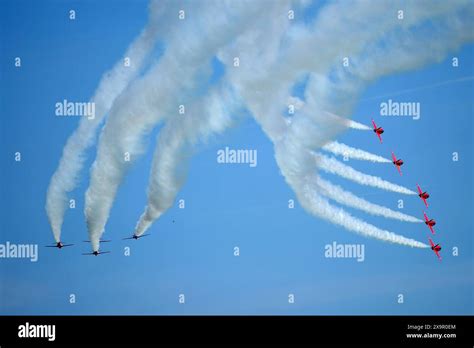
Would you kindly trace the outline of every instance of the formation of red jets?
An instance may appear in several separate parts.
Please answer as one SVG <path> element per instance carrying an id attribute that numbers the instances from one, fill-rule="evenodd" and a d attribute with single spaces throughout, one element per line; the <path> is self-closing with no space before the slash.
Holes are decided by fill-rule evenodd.
<path id="1" fill-rule="evenodd" d="M 373 131 L 377 136 L 380 142 L 383 143 L 382 136 L 380 136 L 384 133 L 384 129 L 382 127 L 378 127 L 372 118 Z M 417 184 L 418 195 L 424 203 L 427 208 L 428 206 L 427 200 L 430 196 L 426 191 L 422 191 L 421 187 Z M 404 163 L 402 159 L 397 159 L 393 151 L 392 153 L 392 162 L 397 169 L 400 175 L 402 175 L 401 167 Z M 436 221 L 433 219 L 429 219 L 425 211 L 424 214 L 425 223 L 430 230 L 432 234 L 436 234 L 433 228 L 436 224 Z M 441 257 L 439 253 L 441 249 L 440 245 L 433 242 L 431 238 L 429 238 L 430 246 L 431 244 L 431 249 L 437 256 L 440 261 Z"/>

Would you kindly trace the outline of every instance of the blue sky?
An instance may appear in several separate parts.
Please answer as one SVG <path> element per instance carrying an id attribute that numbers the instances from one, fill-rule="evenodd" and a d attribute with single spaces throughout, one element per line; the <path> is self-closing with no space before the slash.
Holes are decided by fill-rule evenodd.
<path id="1" fill-rule="evenodd" d="M 432 195 L 427 213 L 438 221 L 436 239 L 443 247 L 441 264 L 430 250 L 413 249 L 361 237 L 306 213 L 297 203 L 295 209 L 287 209 L 287 201 L 296 198 L 280 174 L 274 159 L 272 145 L 250 117 L 224 135 L 212 140 L 193 157 L 187 182 L 177 198 L 186 200 L 186 209 L 171 208 L 151 229 L 151 236 L 139 241 L 119 240 L 131 234 L 146 201 L 146 189 L 153 148 L 152 140 L 148 152 L 132 168 L 119 191 L 104 236 L 114 241 L 102 247 L 113 252 L 102 257 L 83 257 L 80 253 L 89 251 L 87 244 L 81 242 L 87 235 L 83 212 L 84 194 L 88 184 L 88 169 L 83 172 L 81 184 L 70 196 L 77 200 L 77 208 L 66 213 L 62 239 L 77 246 L 60 250 L 42 248 L 53 240 L 44 208 L 47 185 L 58 163 L 64 143 L 77 126 L 77 119 L 54 117 L 54 104 L 65 99 L 83 101 L 91 97 L 103 72 L 112 67 L 145 24 L 147 17 L 147 3 L 143 1 L 96 2 L 26 1 L 3 1 L 0 12 L 1 44 L 1 107 L 0 130 L 1 159 L 0 242 L 40 244 L 39 261 L 0 259 L 0 313 L 5 314 L 473 314 L 472 193 L 473 79 L 400 94 L 394 92 L 474 75 L 472 60 L 474 45 L 469 45 L 452 55 L 459 57 L 460 67 L 452 68 L 451 58 L 415 71 L 384 78 L 371 85 L 361 97 L 353 113 L 353 119 L 369 125 L 372 117 L 385 128 L 384 145 L 380 144 L 372 132 L 347 131 L 337 140 L 388 157 L 392 150 L 405 161 L 403 178 L 391 165 L 349 161 L 357 169 L 413 189 L 417 182 Z M 422 218 L 424 207 L 419 199 L 359 186 L 341 178 L 330 176 L 332 181 L 373 202 L 396 210 L 399 197 L 406 203 L 403 212 Z M 427 243 L 429 231 L 423 224 L 411 224 L 374 217 L 349 209 L 353 214 L 381 227 Z M 219 165 L 216 161 L 216 150 L 226 147 L 258 149 L 258 167 Z M 391 98 L 396 101 L 421 102 L 421 119 L 417 121 L 406 118 L 380 116 L 380 103 Z M 365 261 L 360 263 L 352 259 L 328 259 L 324 257 L 324 245 L 333 243 L 365 243 Z M 70 22 L 67 11 L 73 7 L 78 19 Z M 13 59 L 18 56 L 22 58 L 22 68 L 15 68 Z M 14 162 L 15 151 L 22 152 L 22 162 Z M 94 159 L 95 148 L 89 151 L 88 168 Z M 288 304 L 288 293 L 295 294 L 295 304 Z M 186 304 L 177 303 L 181 292 L 186 296 Z M 76 294 L 76 304 L 69 304 L 69 294 Z M 404 304 L 397 304 L 397 294 L 404 294 Z M 459 162 L 453 162 L 451 154 L 459 151 Z M 234 246 L 240 247 L 240 257 L 233 256 Z M 459 247 L 459 256 L 452 256 L 452 247 Z M 125 246 L 131 247 L 131 256 L 124 256 Z"/>

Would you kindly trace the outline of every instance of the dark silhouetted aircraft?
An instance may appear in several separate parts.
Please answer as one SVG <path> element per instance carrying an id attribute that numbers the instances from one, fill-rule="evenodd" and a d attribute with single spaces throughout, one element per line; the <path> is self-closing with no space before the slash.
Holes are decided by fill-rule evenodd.
<path id="1" fill-rule="evenodd" d="M 138 236 L 134 234 L 130 237 L 124 238 L 121 240 L 127 240 L 134 239 L 136 240 L 143 237 L 151 235 L 149 234 L 145 234 Z"/>
<path id="2" fill-rule="evenodd" d="M 103 252 L 96 250 L 98 251 L 94 251 L 90 253 L 84 253 L 81 255 L 90 255 L 97 256 L 101 254 L 106 254 L 111 252 L 109 251 L 103 251 Z"/>
<path id="3" fill-rule="evenodd" d="M 72 246 L 75 244 L 64 244 L 61 242 L 57 242 L 56 244 L 50 245 L 45 246 L 48 247 L 52 247 L 60 249 L 64 247 Z"/>

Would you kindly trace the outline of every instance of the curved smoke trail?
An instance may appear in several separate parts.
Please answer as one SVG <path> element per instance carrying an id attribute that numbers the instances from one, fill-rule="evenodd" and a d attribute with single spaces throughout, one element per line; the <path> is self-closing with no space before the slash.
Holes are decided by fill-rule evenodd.
<path id="1" fill-rule="evenodd" d="M 60 241 L 62 226 L 67 205 L 68 193 L 76 188 L 79 176 L 84 164 L 86 150 L 93 145 L 97 130 L 117 97 L 139 73 L 142 69 L 150 53 L 163 30 L 173 23 L 166 19 L 170 17 L 164 12 L 165 8 L 171 9 L 177 6 L 178 2 L 168 1 L 159 3 L 158 1 L 152 0 L 149 7 L 149 22 L 138 37 L 134 40 L 127 50 L 124 56 L 130 59 L 130 66 L 124 66 L 123 59 L 119 60 L 112 69 L 104 74 L 91 100 L 95 105 L 95 118 L 82 118 L 77 129 L 68 139 L 63 151 L 58 167 L 52 177 L 47 191 L 46 204 L 46 211 L 56 242 Z"/>
<path id="2" fill-rule="evenodd" d="M 92 166 L 90 184 L 86 194 L 85 217 L 93 250 L 98 250 L 100 237 L 104 231 L 117 190 L 129 166 L 144 150 L 143 140 L 160 121 L 177 113 L 179 104 L 192 100 L 193 93 L 202 81 L 209 78 L 211 58 L 220 47 L 235 39 L 238 34 L 252 26 L 253 20 L 273 6 L 271 1 L 260 1 L 256 3 L 247 0 L 238 2 L 232 1 L 206 1 L 204 5 L 198 6 L 181 27 L 177 35 L 173 35 L 168 39 L 164 55 L 148 74 L 130 86 L 127 94 L 117 99 L 112 109 L 99 141 L 96 160 Z M 282 1 L 277 4 L 287 6 L 289 3 Z M 124 160 L 125 152 L 130 160 Z"/>
<path id="3" fill-rule="evenodd" d="M 295 70 L 285 68 L 292 58 L 279 60 L 285 62 L 285 67 L 279 67 L 277 62 L 272 70 L 271 83 L 266 83 L 260 78 L 253 82 L 251 76 L 234 76 L 233 82 L 245 99 L 249 108 L 257 121 L 274 144 L 277 162 L 287 182 L 293 189 L 303 207 L 310 212 L 358 233 L 383 240 L 418 247 L 426 247 L 425 244 L 382 230 L 353 218 L 342 210 L 332 206 L 317 193 L 317 178 L 313 173 L 318 169 L 310 152 L 330 140 L 338 130 L 323 122 L 322 110 L 330 110 L 336 114 L 348 114 L 354 103 L 354 99 L 368 82 L 387 74 L 389 70 L 382 70 L 377 75 L 377 65 L 365 51 L 367 44 L 374 41 L 380 42 L 381 37 L 389 37 L 391 42 L 401 29 L 379 11 L 385 11 L 392 6 L 395 14 L 397 3 L 379 2 L 369 4 L 356 2 L 356 7 L 349 10 L 337 5 L 329 5 L 316 22 L 317 31 L 307 39 L 299 40 L 295 49 L 290 49 L 293 59 L 297 61 L 298 70 L 305 67 L 311 71 L 319 71 L 311 77 L 306 90 L 306 112 L 297 112 L 289 123 L 277 115 L 281 107 L 268 105 L 268 100 L 287 100 L 281 97 L 289 88 L 289 74 Z M 458 16 L 467 3 L 459 2 L 457 7 L 439 3 L 429 8 L 420 8 L 418 3 L 407 3 L 404 9 L 411 14 L 410 19 L 401 25 L 407 28 L 414 27 L 419 28 L 422 22 L 431 26 L 434 19 L 446 21 L 445 17 Z M 389 59 L 403 47 L 401 43 L 394 46 L 384 44 L 384 55 L 376 58 L 392 64 L 390 72 L 409 70 L 438 58 L 428 57 L 423 53 L 419 54 L 420 49 L 404 50 L 404 54 L 411 57 L 400 62 Z M 374 74 L 369 76 L 364 72 L 359 72 L 359 80 L 337 67 L 331 67 L 331 62 L 337 60 L 340 50 L 358 61 L 364 61 Z M 451 28 L 440 43 L 438 37 L 432 37 L 431 41 L 417 39 L 419 45 L 445 47 L 444 53 L 461 45 L 466 40 L 466 35 L 459 35 L 459 28 Z M 360 26 L 350 22 L 352 18 L 359 18 L 353 12 L 363 12 L 365 20 L 376 30 L 359 31 Z M 325 47 L 317 59 L 308 59 L 313 55 L 303 53 L 307 47 Z M 403 41 L 407 36 L 414 36 L 409 29 L 404 29 L 403 35 L 399 39 Z M 467 29 L 469 22 L 465 19 L 459 27 Z M 336 26 L 334 20 L 335 16 L 342 21 Z M 252 52 L 252 47 L 248 46 L 244 48 Z M 256 86 L 265 87 L 255 91 Z M 328 78 L 329 73 L 337 78 Z M 377 6 L 383 3 L 383 10 Z"/>
<path id="4" fill-rule="evenodd" d="M 303 120 L 296 123 L 292 121 L 289 123 L 271 116 L 272 112 L 268 110 L 268 106 L 261 102 L 270 100 L 274 97 L 283 95 L 288 88 L 290 79 L 286 80 L 287 76 L 278 76 L 273 75 L 267 81 L 258 75 L 257 82 L 249 76 L 242 76 L 242 71 L 239 71 L 239 77 L 234 75 L 230 77 L 231 82 L 235 85 L 243 96 L 257 120 L 262 126 L 268 135 L 275 143 L 277 158 L 281 157 L 278 150 L 283 139 L 289 139 L 287 127 L 291 127 L 294 130 L 315 129 L 311 127 L 306 128 L 307 125 L 311 126 L 311 121 L 321 121 L 323 117 L 317 116 L 313 112 L 311 117 L 299 117 Z M 419 247 L 426 247 L 425 244 L 379 229 L 364 222 L 350 216 L 341 209 L 333 207 L 319 195 L 315 194 L 312 198 L 308 200 L 301 198 L 306 196 L 300 194 L 299 185 L 292 184 L 290 179 L 294 174 L 311 166 L 303 161 L 295 161 L 293 157 L 291 162 L 298 167 L 292 169 L 285 175 L 286 171 L 282 171 L 290 184 L 294 188 L 297 193 L 298 197 L 305 201 L 311 202 L 317 196 L 320 204 L 324 209 L 316 209 L 313 204 L 304 204 L 308 210 L 343 226 L 349 229 L 365 235 L 397 243 Z M 257 58 L 257 55 L 252 57 L 252 47 L 246 47 L 245 51 L 247 60 L 252 61 L 251 58 Z M 325 96 L 324 91 L 319 86 L 314 86 L 315 95 Z M 391 162 L 387 160 L 368 156 L 369 160 L 384 162 Z M 279 90 L 275 90 L 275 86 L 281 85 L 285 86 Z M 220 55 L 225 58 L 227 52 L 223 51 Z M 255 90 L 255 86 L 259 87 L 257 92 L 248 92 Z M 255 70 L 252 70 L 250 74 L 255 75 Z M 309 146 L 304 145 L 302 151 Z M 306 137 L 300 137 L 300 139 L 309 139 Z M 262 111 L 266 107 L 266 114 Z M 278 161 L 281 169 L 283 165 Z M 313 190 L 306 187 L 306 191 Z M 229 50 L 231 56 L 233 50 Z M 265 65 L 270 62 L 265 61 Z M 363 130 L 368 128 L 361 127 Z M 286 71 L 283 75 L 287 74 L 287 69 Z M 291 148 L 290 144 L 287 148 Z"/>
<path id="5" fill-rule="evenodd" d="M 186 175 L 186 166 L 192 151 L 191 146 L 200 141 L 204 141 L 212 135 L 218 134 L 233 125 L 232 119 L 241 112 L 243 107 L 228 78 L 230 73 L 226 72 L 220 83 L 214 88 L 201 100 L 196 101 L 190 106 L 191 112 L 184 119 L 169 121 L 158 137 L 151 170 L 147 192 L 147 204 L 136 225 L 134 235 L 141 236 L 165 211 L 171 207 L 182 184 Z M 289 3 L 281 2 L 274 2 L 265 8 L 265 13 L 279 19 L 274 21 L 261 21 L 259 30 L 246 30 L 244 34 L 234 41 L 238 42 L 243 38 L 251 36 L 255 39 L 265 31 L 277 31 L 284 32 L 288 25 L 288 20 L 280 14 L 284 14 Z M 232 61 L 231 57 L 223 58 L 223 61 Z M 231 51 L 235 44 L 231 43 L 228 47 Z M 266 40 L 268 45 L 272 46 L 271 40 Z M 297 2 L 294 6 L 301 6 Z"/>
<path id="6" fill-rule="evenodd" d="M 229 102 L 242 101 L 274 145 L 275 157 L 282 174 L 304 208 L 310 213 L 368 237 L 415 247 L 427 247 L 422 243 L 378 228 L 352 216 L 341 208 L 333 206 L 321 193 L 332 197 L 337 193 L 352 200 L 351 194 L 331 184 L 324 186 L 317 173 L 319 167 L 312 154 L 320 149 L 341 153 L 341 144 L 332 142 L 342 131 L 352 128 L 366 130 L 371 128 L 354 122 L 337 122 L 327 114 L 350 115 L 358 96 L 368 84 L 385 75 L 411 70 L 442 59 L 449 52 L 474 39 L 471 27 L 474 9 L 470 0 L 448 2 L 401 2 L 395 1 L 355 2 L 348 6 L 346 2 L 333 2 L 322 7 L 313 23 L 291 22 L 286 15 L 290 2 L 234 2 L 228 1 L 206 2 L 197 8 L 166 38 L 164 56 L 146 73 L 115 99 L 99 141 L 96 159 L 92 167 L 90 185 L 86 193 L 85 215 L 93 250 L 98 250 L 100 237 L 103 232 L 118 188 L 128 168 L 142 152 L 149 132 L 163 120 L 167 121 L 158 139 L 148 193 L 148 206 L 137 227 L 137 234 L 144 230 L 169 207 L 181 183 L 176 171 L 181 163 L 186 163 L 191 148 L 199 138 L 221 131 L 227 126 L 225 108 L 229 100 L 211 110 L 213 122 L 200 122 L 197 115 L 183 123 L 170 118 L 176 114 L 180 104 L 194 105 L 206 111 L 206 106 L 194 102 L 202 97 L 203 85 L 211 75 L 210 62 L 214 55 L 227 64 L 226 75 L 221 86 L 228 86 L 238 97 Z M 292 86 L 309 72 L 309 78 L 305 90 L 304 104 L 290 120 L 282 115 Z M 353 158 L 386 163 L 390 161 L 362 151 L 349 148 Z M 397 18 L 396 13 L 401 7 L 407 14 L 403 20 Z M 350 58 L 349 67 L 340 64 L 345 56 Z M 241 66 L 230 66 L 237 56 Z M 271 14 L 272 20 L 261 20 L 264 14 Z M 368 205 L 367 211 L 379 208 Z"/>
<path id="7" fill-rule="evenodd" d="M 233 125 L 235 116 L 239 113 L 240 105 L 237 101 L 232 90 L 220 85 L 219 88 L 214 89 L 204 98 L 192 104 L 191 111 L 184 118 L 171 120 L 159 134 L 153 159 L 147 195 L 147 205 L 136 226 L 134 235 L 140 236 L 174 203 L 176 196 L 183 184 L 187 173 L 187 169 L 193 146 L 200 141 L 206 141 L 210 136 L 219 134 Z"/>

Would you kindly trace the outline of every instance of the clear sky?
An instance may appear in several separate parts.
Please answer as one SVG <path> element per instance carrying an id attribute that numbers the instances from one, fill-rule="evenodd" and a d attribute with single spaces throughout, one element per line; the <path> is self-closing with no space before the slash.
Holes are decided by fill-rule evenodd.
<path id="1" fill-rule="evenodd" d="M 275 164 L 273 146 L 250 116 L 224 135 L 203 146 L 192 160 L 188 180 L 177 198 L 186 200 L 186 209 L 171 208 L 151 229 L 151 236 L 137 241 L 120 240 L 131 234 L 146 201 L 146 191 L 154 141 L 150 142 L 149 151 L 131 169 L 119 191 L 103 236 L 114 241 L 101 247 L 112 252 L 100 257 L 85 257 L 80 254 L 91 250 L 82 240 L 87 239 L 83 209 L 89 169 L 83 170 L 81 184 L 71 195 L 77 202 L 77 207 L 66 212 L 62 241 L 76 243 L 75 247 L 58 250 L 42 247 L 54 241 L 44 209 L 47 186 L 60 158 L 64 144 L 77 125 L 78 119 L 55 117 L 54 104 L 65 99 L 85 102 L 92 96 L 102 74 L 114 65 L 147 21 L 147 1 L 44 1 L 1 1 L 0 22 L 1 37 L 0 48 L 0 154 L 1 158 L 0 243 L 34 243 L 40 245 L 38 262 L 21 259 L 0 259 L 0 314 L 473 314 L 473 246 L 471 217 L 473 209 L 473 79 L 426 88 L 417 87 L 474 76 L 472 44 L 452 54 L 459 58 L 459 68 L 451 67 L 451 58 L 415 71 L 384 78 L 371 85 L 362 95 L 352 115 L 353 120 L 369 125 L 372 117 L 385 129 L 383 146 L 372 132 L 348 131 L 339 137 L 339 141 L 388 157 L 392 150 L 405 161 L 402 178 L 392 165 L 352 161 L 348 163 L 355 168 L 415 190 L 417 182 L 432 195 L 427 214 L 437 220 L 435 241 L 443 246 L 441 263 L 429 249 L 415 249 L 364 238 L 308 214 L 296 203 L 295 209 L 287 209 L 288 199 L 296 199 Z M 403 212 L 422 218 L 424 206 L 416 196 L 403 196 L 354 184 L 339 177 L 331 176 L 332 181 L 369 200 L 396 210 L 398 199 L 404 198 Z M 424 224 L 412 224 L 374 217 L 349 208 L 351 213 L 380 227 L 427 243 L 430 232 Z M 254 168 L 244 165 L 218 165 L 215 152 L 226 147 L 258 150 L 258 166 Z M 380 117 L 380 103 L 391 98 L 396 101 L 421 103 L 421 119 Z M 324 246 L 333 243 L 365 243 L 365 260 L 324 258 Z M 95 148 L 90 150 L 86 168 L 90 167 L 95 155 Z M 76 9 L 77 19 L 70 22 L 67 11 Z M 21 69 L 14 66 L 14 57 L 22 57 Z M 185 305 L 178 302 L 179 293 L 187 296 Z M 17 150 L 22 154 L 22 162 L 13 161 Z M 452 162 L 452 152 L 459 152 L 459 162 Z M 295 304 L 288 303 L 289 293 L 295 295 Z M 398 294 L 404 294 L 404 304 L 397 303 Z M 124 256 L 124 249 L 131 246 L 131 256 Z M 240 248 L 240 256 L 233 255 L 235 245 Z M 69 303 L 71 293 L 76 296 L 76 304 Z M 459 256 L 453 256 L 452 247 L 459 248 Z M 216 75 L 222 73 L 215 63 Z"/>

